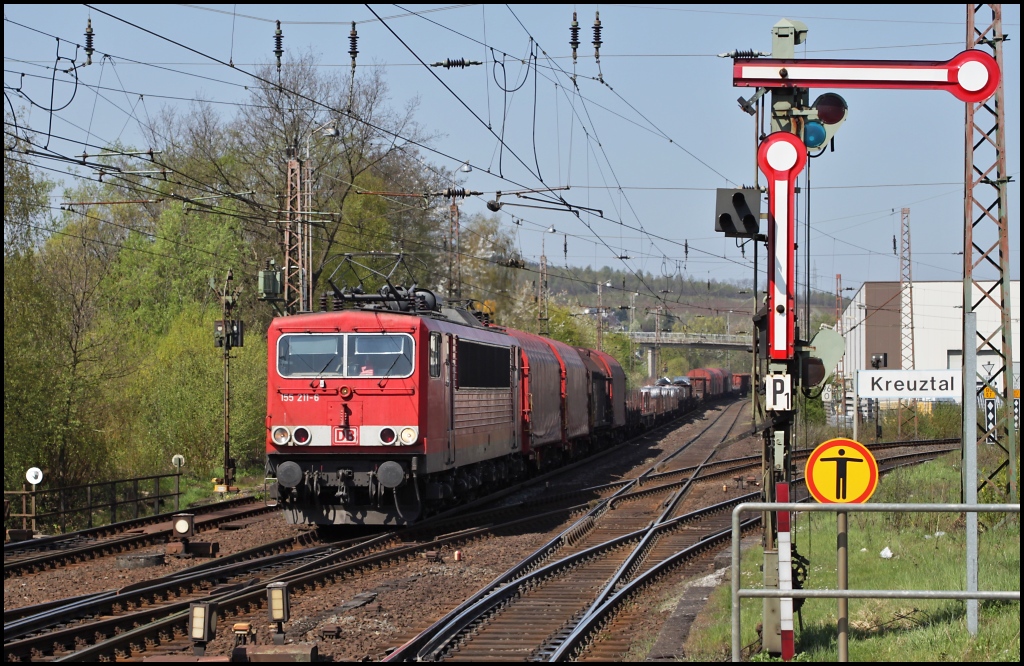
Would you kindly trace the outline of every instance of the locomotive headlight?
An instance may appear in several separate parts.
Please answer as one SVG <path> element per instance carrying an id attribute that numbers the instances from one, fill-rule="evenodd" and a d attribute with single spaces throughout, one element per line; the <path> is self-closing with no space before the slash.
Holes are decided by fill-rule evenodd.
<path id="1" fill-rule="evenodd" d="M 401 430 L 400 437 L 403 444 L 407 445 L 411 445 L 416 441 L 417 437 L 417 433 L 415 429 L 410 427 L 407 427 Z"/>
<path id="2" fill-rule="evenodd" d="M 295 429 L 293 436 L 294 439 L 297 444 L 302 445 L 308 444 L 310 441 L 310 435 L 309 430 L 303 427 L 300 427 Z"/>
<path id="3" fill-rule="evenodd" d="M 279 427 L 273 430 L 272 437 L 273 440 L 278 446 L 287 444 L 290 438 L 290 434 L 287 428 L 283 427 Z"/>
<path id="4" fill-rule="evenodd" d="M 382 443 L 386 444 L 390 444 L 394 443 L 396 439 L 396 433 L 392 428 L 386 427 L 381 429 L 380 434 L 380 439 Z"/>

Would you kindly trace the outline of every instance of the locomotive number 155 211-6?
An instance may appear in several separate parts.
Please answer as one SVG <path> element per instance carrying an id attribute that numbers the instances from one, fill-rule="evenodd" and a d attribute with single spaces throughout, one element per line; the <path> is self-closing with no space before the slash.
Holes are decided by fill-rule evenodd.
<path id="1" fill-rule="evenodd" d="M 280 398 L 282 402 L 319 402 L 320 396 L 316 394 L 281 394 Z"/>

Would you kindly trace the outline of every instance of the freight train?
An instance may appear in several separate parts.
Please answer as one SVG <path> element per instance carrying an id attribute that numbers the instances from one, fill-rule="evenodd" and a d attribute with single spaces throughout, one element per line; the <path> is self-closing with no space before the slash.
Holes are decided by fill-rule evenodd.
<path id="1" fill-rule="evenodd" d="M 289 522 L 321 525 L 410 525 L 425 516 L 483 495 L 535 473 L 593 453 L 732 391 L 720 370 L 700 375 L 699 392 L 688 382 L 626 391 L 626 376 L 618 362 L 603 351 L 570 346 L 557 340 L 490 324 L 481 313 L 446 305 L 430 290 L 385 286 L 378 294 L 339 294 L 328 310 L 273 319 L 268 331 L 267 484 L 269 501 L 280 504 Z M 718 381 L 704 381 L 718 371 Z"/>

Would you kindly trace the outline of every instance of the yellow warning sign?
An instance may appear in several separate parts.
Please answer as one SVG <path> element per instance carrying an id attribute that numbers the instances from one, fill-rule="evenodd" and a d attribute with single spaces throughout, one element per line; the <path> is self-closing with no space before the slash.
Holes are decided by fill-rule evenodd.
<path id="1" fill-rule="evenodd" d="M 844 438 L 837 438 L 825 442 L 816 447 L 808 459 L 805 468 L 805 480 L 808 488 L 814 498 L 820 503 L 865 503 L 876 489 L 878 480 L 878 468 L 876 460 L 867 448 L 856 441 Z"/>
<path id="2" fill-rule="evenodd" d="M 996 399 L 997 395 L 994 389 L 986 385 L 983 390 L 983 395 L 985 399 Z"/>
<path id="3" fill-rule="evenodd" d="M 1014 397 L 1015 399 L 1019 399 L 1019 393 L 1020 393 L 1019 389 L 1014 389 Z"/>

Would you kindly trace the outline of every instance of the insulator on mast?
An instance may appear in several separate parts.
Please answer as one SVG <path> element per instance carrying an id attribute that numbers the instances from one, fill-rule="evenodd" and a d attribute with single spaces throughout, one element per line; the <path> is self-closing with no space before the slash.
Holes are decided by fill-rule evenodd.
<path id="1" fill-rule="evenodd" d="M 350 46 L 349 53 L 351 60 L 351 64 L 353 75 L 354 76 L 356 65 L 356 59 L 359 52 L 357 47 L 358 41 L 358 36 L 356 28 L 356 23 L 352 21 L 349 37 Z"/>
<path id="2" fill-rule="evenodd" d="M 92 56 L 94 52 L 94 32 L 91 23 L 91 17 L 87 21 L 87 27 L 85 31 L 85 51 L 87 58 L 85 65 L 89 65 L 92 64 Z"/>
<path id="3" fill-rule="evenodd" d="M 274 52 L 277 62 L 277 69 L 279 73 L 281 69 L 281 58 L 283 54 L 283 49 L 282 45 L 283 39 L 283 33 L 281 29 L 281 24 L 280 20 L 276 20 L 276 30 L 274 36 L 275 47 Z"/>
<path id="4" fill-rule="evenodd" d="M 482 192 L 474 191 L 463 188 L 447 188 L 437 194 L 443 197 L 456 198 L 466 198 L 470 196 L 478 196 L 483 194 Z"/>
<path id="5" fill-rule="evenodd" d="M 580 43 L 579 40 L 579 30 L 580 30 L 577 18 L 577 14 L 574 10 L 573 15 L 573 19 L 570 28 L 570 33 L 571 37 L 569 42 L 572 52 L 573 64 L 575 65 L 577 61 L 577 50 Z"/>
<path id="6" fill-rule="evenodd" d="M 447 69 L 454 68 L 465 68 L 474 65 L 482 65 L 482 62 L 470 60 L 463 58 L 459 58 L 455 59 L 445 59 L 444 61 L 433 63 L 431 67 L 443 67 Z"/>
<path id="7" fill-rule="evenodd" d="M 599 12 L 595 12 L 595 21 L 593 27 L 593 33 L 594 37 L 592 43 L 595 49 L 595 60 L 599 62 L 600 50 L 602 43 L 601 37 L 602 25 L 599 16 Z"/>

